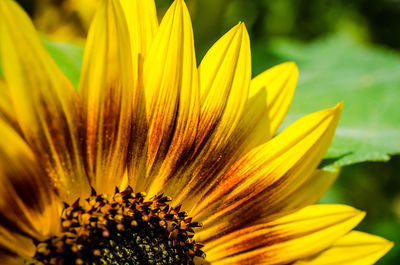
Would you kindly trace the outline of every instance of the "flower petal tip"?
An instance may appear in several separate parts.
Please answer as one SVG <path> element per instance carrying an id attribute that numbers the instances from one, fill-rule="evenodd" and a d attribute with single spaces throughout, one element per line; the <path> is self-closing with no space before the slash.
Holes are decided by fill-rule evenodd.
<path id="1" fill-rule="evenodd" d="M 187 9 L 186 2 L 183 0 L 175 0 L 173 4 L 173 5 L 177 6 L 175 7 L 181 9 L 182 7 L 186 7 Z"/>
<path id="2" fill-rule="evenodd" d="M 245 22 L 241 21 L 238 21 L 240 22 L 236 25 L 239 26 L 241 27 L 239 28 L 246 29 L 246 27 Z"/>
<path id="3" fill-rule="evenodd" d="M 386 241 L 388 242 L 384 243 L 387 249 L 387 251 L 391 250 L 393 248 L 394 244 L 394 242 L 390 241 Z"/>
<path id="4" fill-rule="evenodd" d="M 366 214 L 366 212 L 361 210 L 357 209 L 354 208 L 354 210 L 353 217 L 351 219 L 355 221 L 356 224 L 362 223 L 360 222 L 365 218 Z"/>
<path id="5" fill-rule="evenodd" d="M 182 19 L 182 16 L 188 18 L 190 18 L 190 14 L 186 3 L 184 0 L 175 0 L 169 8 L 170 9 L 167 9 L 172 11 L 172 14 L 179 14 L 177 18 Z M 166 15 L 168 13 L 167 11 Z M 175 15 L 174 16 L 175 18 Z"/>
<path id="6" fill-rule="evenodd" d="M 240 33 L 241 34 L 245 32 L 247 33 L 247 29 L 244 22 L 240 21 L 240 22 L 231 28 L 229 32 L 234 32 L 234 36 L 235 35 Z"/>
<path id="7" fill-rule="evenodd" d="M 297 65 L 294 61 L 288 61 L 290 62 L 286 62 L 281 64 L 282 66 L 287 68 L 291 70 L 290 71 L 289 74 L 293 76 L 296 76 L 296 80 L 298 77 L 299 73 L 299 69 Z"/>
<path id="8" fill-rule="evenodd" d="M 238 25 L 240 25 L 240 28 L 242 32 L 248 35 L 248 33 L 246 25 L 244 22 L 242 22 Z"/>
<path id="9" fill-rule="evenodd" d="M 335 107 L 337 107 L 341 109 L 342 109 L 344 103 L 345 102 L 341 101 L 337 103 Z"/>
<path id="10" fill-rule="evenodd" d="M 394 246 L 394 242 L 388 240 L 384 240 L 386 241 L 381 243 L 382 251 L 382 256 L 383 256 L 390 251 L 391 251 Z"/>
<path id="11" fill-rule="evenodd" d="M 289 77 L 289 76 L 296 77 L 297 80 L 297 78 L 299 74 L 299 69 L 297 65 L 294 61 L 287 61 L 274 66 L 270 69 L 280 69 L 278 70 L 282 73 L 280 74 Z M 266 73 L 268 71 L 267 69 Z M 294 86 L 293 88 L 295 88 Z"/>
<path id="12" fill-rule="evenodd" d="M 338 211 L 342 214 L 345 214 L 349 219 L 356 220 L 357 223 L 361 222 L 364 218 L 366 216 L 366 212 L 362 210 L 355 208 L 351 206 L 343 205 L 333 205 L 333 207 L 339 207 L 336 209 L 341 209 Z"/>
<path id="13" fill-rule="evenodd" d="M 332 110 L 336 115 L 340 115 L 342 111 L 344 102 L 342 101 L 338 102 L 332 109 Z"/>
<path id="14" fill-rule="evenodd" d="M 297 70 L 295 71 L 299 71 L 298 68 L 297 64 L 295 63 L 297 62 L 292 61 L 289 61 L 282 64 L 285 65 L 288 67 L 293 67 L 293 69 Z"/>
<path id="15" fill-rule="evenodd" d="M 358 216 L 362 217 L 360 218 L 363 219 L 364 219 L 365 215 L 366 217 L 366 212 L 365 211 L 357 210 L 359 211 Z"/>

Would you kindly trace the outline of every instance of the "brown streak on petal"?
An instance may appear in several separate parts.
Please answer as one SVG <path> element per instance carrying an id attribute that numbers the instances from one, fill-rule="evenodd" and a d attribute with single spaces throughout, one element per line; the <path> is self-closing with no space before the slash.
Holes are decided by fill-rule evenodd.
<path id="1" fill-rule="evenodd" d="M 146 99 L 149 99 L 146 106 L 149 125 L 147 144 L 147 166 L 146 179 L 143 188 L 149 192 L 149 196 L 162 192 L 170 193 L 172 187 L 166 184 L 177 184 L 173 179 L 180 182 L 177 172 L 186 164 L 187 154 L 192 152 L 197 131 L 199 114 L 199 100 L 198 77 L 192 28 L 188 11 L 184 1 L 175 1 L 165 15 L 144 63 L 144 75 L 143 79 L 146 93 Z M 179 188 L 175 185 L 174 193 Z"/>
<path id="2" fill-rule="evenodd" d="M 125 171 L 132 124 L 132 103 L 137 101 L 137 93 L 132 61 L 128 27 L 119 1 L 102 1 L 89 32 L 88 39 L 86 44 L 80 82 L 80 92 L 82 96 L 83 127 L 85 152 L 87 158 L 86 165 L 91 184 L 99 193 L 113 193 L 115 187 L 120 185 Z"/>
<path id="3" fill-rule="evenodd" d="M 136 187 L 140 187 L 141 183 L 145 178 L 146 172 L 146 164 L 147 144 L 146 142 L 148 130 L 148 124 L 146 118 L 146 101 L 143 84 L 143 72 L 142 74 L 143 66 L 143 58 L 141 54 L 138 55 L 139 58 L 138 61 L 140 66 L 138 69 L 138 81 L 135 99 L 138 99 L 132 103 L 132 122 L 131 135 L 129 143 L 127 163 L 128 173 L 129 182 L 131 186 Z"/>
<path id="4" fill-rule="evenodd" d="M 58 201 L 54 192 L 41 165 L 38 161 L 36 156 L 22 138 L 8 125 L 0 120 L 0 131 L 2 131 L 2 138 L 0 141 L 0 194 L 2 194 L 0 202 L 0 225 L 5 227 L 22 235 L 29 235 L 30 237 L 37 238 L 48 235 L 57 231 L 58 227 L 56 223 L 58 210 L 57 205 Z"/>

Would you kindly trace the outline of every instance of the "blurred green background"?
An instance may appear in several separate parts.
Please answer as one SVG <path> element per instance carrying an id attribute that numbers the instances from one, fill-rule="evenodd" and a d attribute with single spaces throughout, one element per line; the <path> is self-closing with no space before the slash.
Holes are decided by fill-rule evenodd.
<path id="1" fill-rule="evenodd" d="M 322 200 L 323 203 L 345 203 L 367 211 L 367 216 L 357 229 L 380 235 L 395 242 L 395 247 L 377 264 L 394 265 L 400 262 L 400 150 L 400 110 L 397 106 L 400 102 L 400 0 L 278 0 L 186 0 L 192 14 L 198 62 L 211 45 L 225 32 L 240 21 L 244 21 L 250 34 L 252 45 L 253 75 L 258 74 L 272 65 L 286 61 L 295 61 L 300 67 L 300 79 L 291 109 L 283 127 L 305 113 L 332 106 L 339 101 L 344 100 L 344 109 L 334 142 L 321 167 L 331 168 L 337 166 L 344 166 L 339 179 Z M 51 38 L 78 43 L 84 38 L 92 14 L 90 10 L 80 11 L 71 0 L 43 1 L 19 0 L 35 20 L 37 27 Z M 74 83 L 78 82 L 81 54 L 81 48 L 58 43 L 46 42 L 54 58 L 70 66 L 63 69 Z M 156 0 L 160 18 L 173 0 Z M 69 55 L 74 54 L 72 62 L 60 50 L 69 50 Z"/>

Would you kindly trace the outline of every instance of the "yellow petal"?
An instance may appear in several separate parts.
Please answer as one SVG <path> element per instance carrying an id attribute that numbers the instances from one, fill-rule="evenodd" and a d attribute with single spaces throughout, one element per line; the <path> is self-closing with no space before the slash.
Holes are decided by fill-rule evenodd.
<path id="1" fill-rule="evenodd" d="M 90 192 L 81 156 L 77 124 L 79 124 L 76 106 L 78 97 L 72 85 L 58 68 L 46 51 L 35 31 L 33 26 L 28 16 L 14 1 L 2 0 L 0 4 L 0 38 L 2 66 L 17 120 L 25 139 L 40 158 L 48 174 L 54 183 L 64 195 L 67 200 L 72 200 L 78 196 L 82 196 Z"/>
<path id="2" fill-rule="evenodd" d="M 287 194 L 281 194 L 283 195 L 280 202 L 273 207 L 266 207 L 261 216 L 260 221 L 264 218 L 268 218 L 269 214 L 280 212 L 286 212 L 292 210 L 299 209 L 306 206 L 311 205 L 318 202 L 322 196 L 326 193 L 338 177 L 339 173 L 339 169 L 333 170 L 323 170 L 317 169 L 304 183 L 291 193 Z"/>
<path id="3" fill-rule="evenodd" d="M 133 64 L 137 63 L 139 54 L 143 57 L 145 57 L 152 41 L 158 28 L 158 23 L 155 3 L 154 0 L 120 0 L 123 9 L 125 14 L 129 30 L 132 50 Z"/>
<path id="4" fill-rule="evenodd" d="M 284 118 L 288 110 L 293 97 L 298 77 L 298 68 L 294 63 L 288 62 L 273 67 L 254 78 L 251 82 L 249 97 L 243 116 L 235 134 L 243 135 L 241 138 L 245 137 L 240 144 L 238 148 L 247 151 L 254 147 L 267 141 L 274 135 Z M 241 139 L 237 136 L 235 138 Z"/>
<path id="5" fill-rule="evenodd" d="M 301 261 L 294 263 L 296 265 L 338 265 L 336 264 L 345 265 L 370 265 L 374 264 L 393 247 L 393 243 L 377 236 L 357 231 L 353 231 L 348 234 L 337 241 L 328 249 L 317 255 Z"/>
<path id="6" fill-rule="evenodd" d="M 98 193 L 111 193 L 120 183 L 124 174 L 130 135 L 132 104 L 137 101 L 135 90 L 131 59 L 131 53 L 128 28 L 119 1 L 103 0 L 95 17 L 89 33 L 84 55 L 80 85 L 80 89 L 83 100 L 84 129 L 86 135 L 85 142 L 88 170 L 91 183 Z"/>
<path id="7" fill-rule="evenodd" d="M 363 218 L 365 214 L 351 207 L 342 205 L 312 205 L 286 216 L 277 219 L 268 223 L 241 229 L 205 244 L 205 250 L 207 254 L 207 260 L 213 264 L 288 264 L 299 259 L 311 256 L 330 246 L 336 241 L 357 225 Z"/>
<path id="8" fill-rule="evenodd" d="M 201 103 L 201 109 L 198 134 L 196 138 L 196 144 L 200 146 L 206 139 L 213 143 L 213 145 L 223 145 L 232 133 L 240 119 L 242 113 L 247 100 L 248 90 L 250 85 L 251 75 L 251 67 L 250 44 L 249 37 L 244 24 L 240 23 L 219 39 L 207 53 L 201 63 L 199 68 Z"/>
<path id="9" fill-rule="evenodd" d="M 295 122 L 276 137 L 264 144 L 252 150 L 240 159 L 222 175 L 193 208 L 191 215 L 205 224 L 203 233 L 208 233 L 206 228 L 210 228 L 209 234 L 221 233 L 226 229 L 231 229 L 236 225 L 247 223 L 260 217 L 262 212 L 279 204 L 287 194 L 291 194 L 306 181 L 318 165 L 329 146 L 334 134 L 343 104 L 339 104 L 333 108 L 320 111 L 306 116 Z M 225 221 L 229 226 L 222 227 Z"/>
<path id="10" fill-rule="evenodd" d="M 169 9 L 163 19 L 145 60 L 143 82 L 146 94 L 146 110 L 149 123 L 147 165 L 148 184 L 157 176 L 151 187 L 141 190 L 148 190 L 150 194 L 158 193 L 179 164 L 187 158 L 186 154 L 191 151 L 197 130 L 199 110 L 198 74 L 196 64 L 192 27 L 188 10 L 183 0 L 176 0 Z"/>
<path id="11" fill-rule="evenodd" d="M 38 239 L 57 233 L 59 229 L 59 202 L 56 198 L 51 186 L 41 165 L 37 159 L 35 154 L 15 130 L 0 119 L 0 130 L 2 134 L 0 141 L 0 192 L 1 196 L 0 201 L 0 230 L 1 237 L 7 236 L 6 231 L 8 230 L 13 231 L 17 234 L 27 236 Z"/>
<path id="12" fill-rule="evenodd" d="M 257 217 L 254 216 L 252 221 L 246 225 L 254 224 L 258 224 L 270 221 L 272 216 L 279 215 L 285 215 L 289 212 L 317 203 L 323 195 L 327 192 L 339 175 L 339 170 L 320 170 L 318 169 L 305 180 L 305 182 L 291 192 L 281 192 L 278 202 L 272 206 L 268 202 L 258 205 L 258 209 L 256 211 L 259 213 Z M 200 233 L 206 234 L 210 233 L 225 223 L 226 222 L 222 222 L 212 229 L 212 227 L 207 233 L 207 230 Z M 235 227 L 235 222 L 231 222 L 227 226 L 231 229 Z M 234 216 L 240 216 L 240 214 L 246 214 L 243 210 L 239 210 L 239 214 Z"/>
<path id="13" fill-rule="evenodd" d="M 191 174 L 191 180 L 177 195 L 173 200 L 183 204 L 186 208 L 194 205 L 189 202 L 195 202 L 217 178 L 219 174 L 224 171 L 245 153 L 270 139 L 277 129 L 288 109 L 294 92 L 298 76 L 297 66 L 293 63 L 285 63 L 269 69 L 252 80 L 250 89 L 251 93 L 244 109 L 238 103 L 234 108 L 237 112 L 229 110 L 230 119 L 224 121 L 218 113 L 222 111 L 229 97 L 220 94 L 213 98 L 214 106 L 214 111 L 201 112 L 199 130 L 209 138 L 208 144 L 203 144 L 194 164 L 198 163 L 197 168 L 191 171 L 192 166 L 186 168 L 184 174 Z M 244 98 L 247 91 L 243 86 L 238 86 L 235 93 L 235 98 Z M 225 128 L 219 136 L 211 134 L 216 126 L 221 126 Z M 238 33 L 237 26 L 219 41 L 229 42 L 228 37 L 233 34 L 235 29 Z M 233 60 L 234 56 L 225 54 L 229 61 Z M 210 124 L 204 124 L 204 117 L 208 118 Z M 211 58 L 219 58 L 214 54 L 209 52 Z M 220 92 L 223 86 L 218 85 L 216 90 Z M 234 47 L 239 45 L 231 41 L 230 45 Z M 242 53 L 250 53 L 247 48 L 246 50 Z M 248 43 L 244 41 L 242 48 Z M 230 75 L 225 73 L 222 78 Z M 250 68 L 249 66 L 237 68 Z M 236 65 L 230 61 L 230 65 Z M 200 70 L 200 78 L 203 76 Z M 219 123 L 215 126 L 214 121 Z M 232 67 L 232 72 L 236 69 Z"/>
<path id="14" fill-rule="evenodd" d="M 129 184 L 137 188 L 137 181 L 144 178 L 146 173 L 146 146 L 147 130 L 146 111 L 144 89 L 142 80 L 143 68 L 143 63 L 155 35 L 158 29 L 158 23 L 156 9 L 154 0 L 120 0 L 123 10 L 125 14 L 130 35 L 133 72 L 134 72 L 134 83 L 136 87 L 137 99 L 133 104 L 133 110 L 131 140 L 129 149 L 128 160 Z"/>
<path id="15" fill-rule="evenodd" d="M 200 196 L 205 186 L 209 185 L 212 178 L 224 163 L 219 163 L 223 154 L 228 153 L 227 143 L 236 127 L 239 121 L 246 103 L 251 76 L 250 47 L 249 37 L 244 24 L 240 23 L 223 36 L 206 54 L 199 68 L 201 101 L 200 117 L 196 139 L 196 146 L 193 157 L 187 157 L 185 166 L 173 176 L 164 187 L 168 194 L 174 197 L 176 203 L 185 203 L 184 207 L 189 207 L 188 203 Z"/>

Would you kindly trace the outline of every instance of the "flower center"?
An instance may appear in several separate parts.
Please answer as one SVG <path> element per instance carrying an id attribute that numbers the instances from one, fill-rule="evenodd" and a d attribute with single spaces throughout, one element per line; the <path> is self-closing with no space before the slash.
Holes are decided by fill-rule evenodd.
<path id="1" fill-rule="evenodd" d="M 205 257 L 204 252 L 201 251 L 202 245 L 197 243 L 193 240 L 194 232 L 193 228 L 201 226 L 201 224 L 192 221 L 185 212 L 180 211 L 180 206 L 174 208 L 169 205 L 170 198 L 162 195 L 157 196 L 149 201 L 144 201 L 144 193 L 134 193 L 130 187 L 121 192 L 117 189 L 111 199 L 105 194 L 98 195 L 93 191 L 91 197 L 83 201 L 77 201 L 71 205 L 66 205 L 61 217 L 62 231 L 61 235 L 41 242 L 36 242 L 37 249 L 34 259 L 37 264 L 88 264 L 92 265 L 103 264 L 145 265 L 150 264 L 193 264 L 194 256 Z"/>

